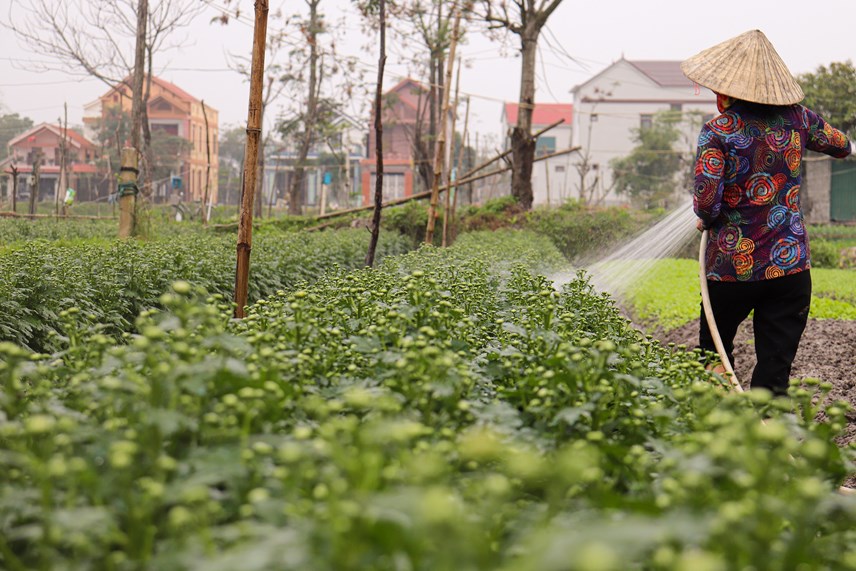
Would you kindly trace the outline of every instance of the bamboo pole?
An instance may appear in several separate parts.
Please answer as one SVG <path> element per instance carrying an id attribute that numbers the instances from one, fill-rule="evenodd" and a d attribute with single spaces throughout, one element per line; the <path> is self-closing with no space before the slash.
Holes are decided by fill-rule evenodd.
<path id="1" fill-rule="evenodd" d="M 245 147 L 243 183 L 237 241 L 237 254 L 234 299 L 235 304 L 234 317 L 244 318 L 247 301 L 250 257 L 252 241 L 253 208 L 257 177 L 257 167 L 261 129 L 262 97 L 268 7 L 268 0 L 255 0 L 255 14 L 254 33 L 251 66 L 250 91 L 248 107 L 247 142 Z"/>
<path id="2" fill-rule="evenodd" d="M 201 103 L 203 114 L 205 128 L 206 148 L 207 161 L 206 168 L 206 177 L 202 207 L 202 224 L 207 226 L 208 222 L 207 206 L 210 198 L 210 181 L 211 159 L 209 124 L 206 107 L 203 99 Z"/>
<path id="3" fill-rule="evenodd" d="M 470 176 L 457 180 L 453 186 L 465 184 L 500 174 L 511 170 L 511 166 L 507 166 L 483 174 Z M 431 197 L 434 190 L 414 194 L 408 197 L 396 199 L 383 203 L 384 208 Z M 369 210 L 373 209 L 375 205 L 370 205 L 345 210 L 341 210 L 329 213 L 323 216 L 317 216 L 315 220 L 322 220 Z M 557 156 L 561 156 L 578 151 L 581 147 L 577 146 L 552 153 L 541 157 L 535 158 L 533 162 L 537 162 L 549 159 Z M 440 192 L 448 191 L 448 186 L 444 185 L 438 188 Z"/>
<path id="4" fill-rule="evenodd" d="M 443 128 L 438 130 L 438 135 L 435 148 L 433 185 L 430 201 L 426 231 L 425 243 L 432 245 L 439 201 L 439 185 L 444 165 L 447 130 L 447 119 L 449 115 L 451 83 L 459 32 L 461 16 L 461 8 L 455 5 L 455 16 L 449 48 L 448 62 L 443 87 L 442 122 Z"/>
<path id="5" fill-rule="evenodd" d="M 450 129 L 452 140 L 449 147 L 450 151 L 449 156 L 449 164 L 446 170 L 446 186 L 453 190 L 452 181 L 453 162 L 452 162 L 454 149 L 456 121 L 459 103 L 460 85 L 460 78 L 462 62 L 459 55 L 456 76 L 456 86 L 455 93 L 454 110 L 451 121 L 451 129 Z M 442 227 L 442 239 L 441 243 L 442 247 L 448 246 L 448 232 L 451 204 L 451 196 L 452 192 L 451 190 L 444 193 L 444 207 Z M 460 147 L 464 144 L 462 138 Z"/>

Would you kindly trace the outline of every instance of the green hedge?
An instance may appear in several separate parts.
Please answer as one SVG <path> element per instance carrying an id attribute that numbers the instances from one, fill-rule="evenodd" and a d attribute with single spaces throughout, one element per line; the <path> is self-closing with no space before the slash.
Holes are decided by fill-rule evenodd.
<path id="1" fill-rule="evenodd" d="M 772 401 L 764 391 L 729 396 L 691 354 L 672 352 L 635 332 L 610 301 L 579 278 L 558 292 L 532 269 L 549 271 L 559 254 L 542 236 L 499 232 L 469 236 L 447 251 L 431 248 L 386 260 L 378 270 L 328 273 L 311 286 L 260 301 L 240 323 L 229 320 L 228 306 L 181 281 L 161 301 L 167 311 L 146 311 L 129 343 L 113 347 L 79 311 L 64 313 L 70 349 L 60 356 L 42 359 L 7 343 L 0 346 L 0 567 L 9 569 L 306 570 L 599 570 L 855 569 L 856 504 L 832 491 L 851 465 L 831 440 L 846 420 L 843 406 L 829 408 L 825 424 L 813 424 L 812 394 L 795 390 L 796 402 Z"/>

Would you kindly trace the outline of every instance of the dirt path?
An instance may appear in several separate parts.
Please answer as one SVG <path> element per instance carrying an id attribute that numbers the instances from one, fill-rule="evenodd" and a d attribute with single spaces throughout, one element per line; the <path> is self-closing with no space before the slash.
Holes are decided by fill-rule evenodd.
<path id="1" fill-rule="evenodd" d="M 818 320 L 809 320 L 794 362 L 791 375 L 795 378 L 818 378 L 833 383 L 830 399 L 849 401 L 854 408 L 847 416 L 849 423 L 838 443 L 845 445 L 856 441 L 856 321 Z M 735 373 L 746 388 L 756 361 L 754 351 L 752 321 L 747 319 L 739 328 L 735 341 Z M 654 335 L 662 341 L 683 344 L 691 348 L 698 345 L 698 320 L 664 334 Z M 850 486 L 856 485 L 856 474 L 847 481 Z"/>

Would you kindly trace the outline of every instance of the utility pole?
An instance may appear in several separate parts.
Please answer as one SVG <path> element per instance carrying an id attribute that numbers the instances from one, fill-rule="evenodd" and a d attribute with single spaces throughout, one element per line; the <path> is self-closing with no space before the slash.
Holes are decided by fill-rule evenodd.
<path id="1" fill-rule="evenodd" d="M 138 156 L 137 149 L 132 147 L 124 147 L 122 151 L 118 190 L 120 214 L 119 219 L 119 238 L 129 238 L 135 230 L 135 197 L 138 192 L 137 181 L 138 171 Z"/>
<path id="2" fill-rule="evenodd" d="M 238 318 L 244 318 L 248 295 L 249 266 L 252 241 L 253 206 L 256 188 L 261 120 L 263 110 L 262 97 L 267 22 L 269 9 L 267 0 L 255 0 L 255 16 L 247 126 L 247 142 L 245 148 L 243 181 L 240 212 L 238 227 L 236 275 L 234 298 L 235 305 L 234 316 Z"/>

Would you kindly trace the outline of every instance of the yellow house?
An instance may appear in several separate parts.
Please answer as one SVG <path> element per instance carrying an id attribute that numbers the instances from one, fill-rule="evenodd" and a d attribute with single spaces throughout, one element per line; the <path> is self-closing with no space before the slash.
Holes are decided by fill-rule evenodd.
<path id="1" fill-rule="evenodd" d="M 190 142 L 189 149 L 178 157 L 178 164 L 171 176 L 155 181 L 153 193 L 156 201 L 180 200 L 187 201 L 201 201 L 204 197 L 208 164 L 208 151 L 206 147 L 206 115 L 208 139 L 210 146 L 210 162 L 209 185 L 210 201 L 216 204 L 218 193 L 218 156 L 219 148 L 218 111 L 207 105 L 203 106 L 201 101 L 174 84 L 152 75 L 148 109 L 149 126 L 152 131 L 159 130 L 171 135 L 180 137 Z M 97 126 L 111 108 L 120 106 L 123 111 L 130 113 L 132 104 L 129 78 L 127 84 L 111 89 L 97 100 L 85 106 L 83 122 L 91 139 L 95 139 Z"/>

